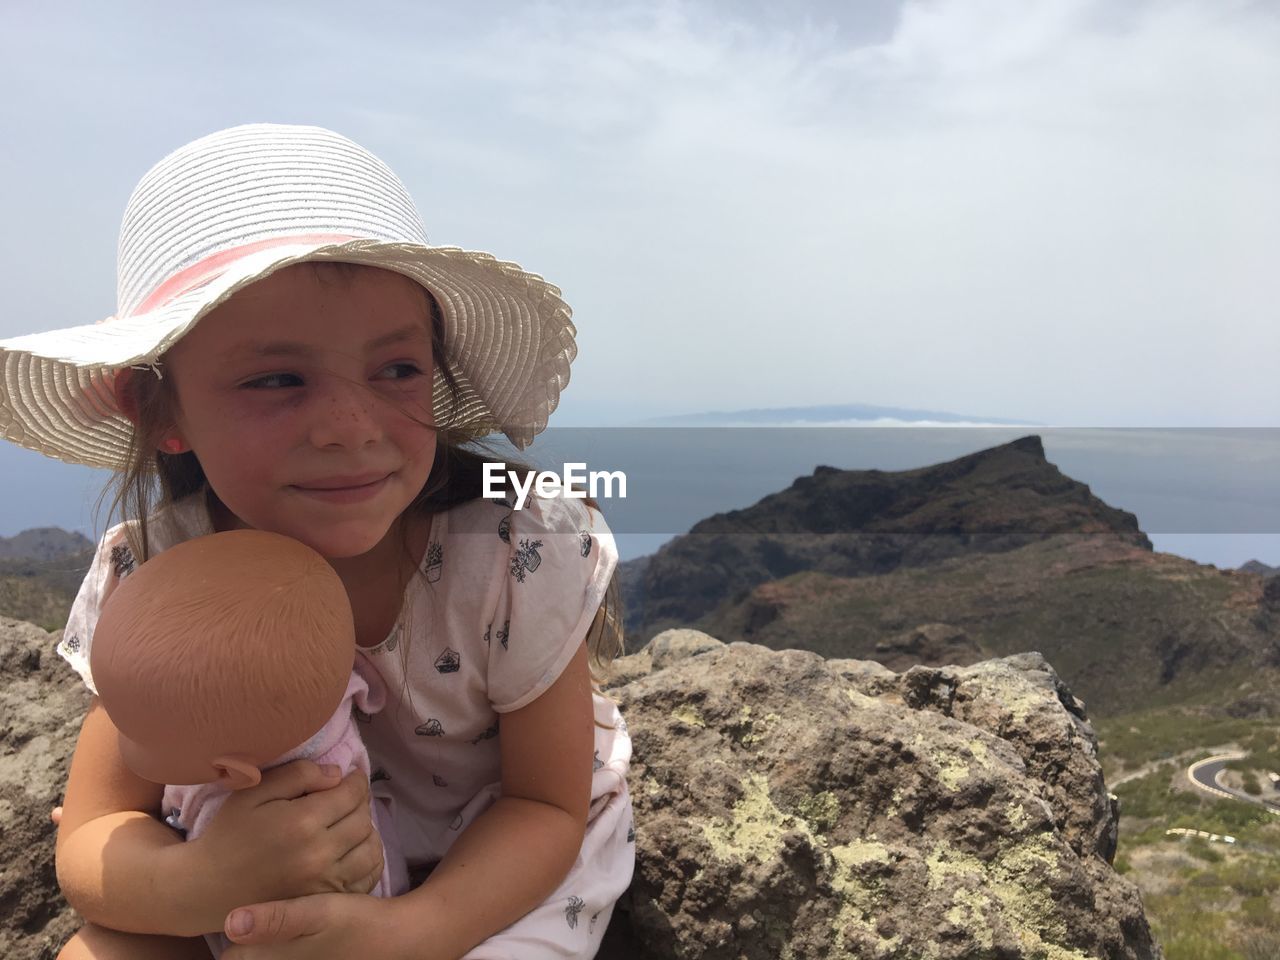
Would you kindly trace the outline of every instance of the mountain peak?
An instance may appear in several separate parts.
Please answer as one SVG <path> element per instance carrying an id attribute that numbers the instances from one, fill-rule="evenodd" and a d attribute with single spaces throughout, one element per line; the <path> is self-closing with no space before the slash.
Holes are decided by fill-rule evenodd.
<path id="1" fill-rule="evenodd" d="M 48 561 L 77 555 L 93 548 L 94 544 L 80 533 L 67 531 L 57 527 L 39 527 L 25 530 L 11 537 L 0 537 L 0 559 L 25 559 L 41 561 Z"/>
<path id="2" fill-rule="evenodd" d="M 627 626 L 643 633 L 669 625 L 693 623 L 722 604 L 768 581 L 811 570 L 842 577 L 886 574 L 901 567 L 921 567 L 954 556 L 1001 553 L 1061 534 L 1107 534 L 1148 552 L 1153 548 L 1132 514 L 1112 507 L 1047 461 L 1040 436 L 1031 435 L 943 463 L 902 471 L 846 470 L 824 465 L 748 507 L 714 515 L 696 523 L 687 534 L 664 545 L 647 563 L 638 593 L 645 599 L 634 607 Z"/>
<path id="3" fill-rule="evenodd" d="M 849 470 L 823 465 L 794 481 L 788 488 L 767 496 L 750 507 L 713 515 L 692 526 L 691 534 L 720 533 L 794 534 L 799 533 L 955 534 L 967 536 L 985 534 L 1123 533 L 1151 548 L 1132 514 L 1114 509 L 1092 495 L 1088 486 L 1068 477 L 1047 461 L 1041 437 L 1031 435 L 939 464 L 902 471 Z"/>
<path id="4" fill-rule="evenodd" d="M 1005 445 L 1009 449 L 1030 454 L 1042 461 L 1047 461 L 1042 439 L 1039 435 L 1032 434 L 1015 440 Z"/>

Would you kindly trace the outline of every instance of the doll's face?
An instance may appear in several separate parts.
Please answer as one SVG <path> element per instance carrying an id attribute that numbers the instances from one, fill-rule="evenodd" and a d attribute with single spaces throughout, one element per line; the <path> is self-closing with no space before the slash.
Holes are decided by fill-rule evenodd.
<path id="1" fill-rule="evenodd" d="M 176 421 L 165 437 L 181 440 L 194 451 L 214 492 L 234 517 L 230 525 L 277 532 L 295 538 L 330 559 L 363 555 L 384 541 L 394 521 L 424 488 L 437 447 L 432 415 L 433 362 L 429 318 L 423 291 L 408 277 L 378 269 L 321 279 L 308 263 L 289 266 L 244 289 L 209 313 L 165 355 L 177 395 Z"/>

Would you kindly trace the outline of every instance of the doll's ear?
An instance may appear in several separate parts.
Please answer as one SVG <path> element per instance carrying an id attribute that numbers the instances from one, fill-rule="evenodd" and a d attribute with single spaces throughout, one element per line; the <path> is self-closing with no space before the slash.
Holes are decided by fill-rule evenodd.
<path id="1" fill-rule="evenodd" d="M 214 782 L 231 790 L 238 790 L 257 785 L 261 780 L 261 770 L 248 756 L 231 754 L 217 757 L 212 762 L 213 767 L 219 771 L 219 776 Z"/>

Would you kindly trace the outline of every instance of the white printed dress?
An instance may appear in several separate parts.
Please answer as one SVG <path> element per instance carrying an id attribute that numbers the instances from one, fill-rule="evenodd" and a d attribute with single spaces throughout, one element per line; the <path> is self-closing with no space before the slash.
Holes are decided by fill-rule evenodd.
<path id="1" fill-rule="evenodd" d="M 617 564 L 616 545 L 600 514 L 578 500 L 531 497 L 522 511 L 500 501 L 476 499 L 434 515 L 421 571 L 408 587 L 398 622 L 384 642 L 363 650 L 388 687 L 388 706 L 374 717 L 356 716 L 372 762 L 372 793 L 389 805 L 410 873 L 420 880 L 475 818 L 500 795 L 500 715 L 531 703 L 557 679 L 584 639 Z M 634 829 L 626 779 L 632 744 L 616 705 L 597 694 L 591 807 L 584 842 L 569 875 L 538 908 L 469 952 L 463 960 L 533 960 L 595 957 L 616 901 L 630 883 L 634 864 Z M 59 651 L 94 691 L 88 664 L 93 625 L 113 582 L 134 568 L 118 526 L 107 532 L 76 600 Z M 203 495 L 197 493 L 160 513 L 150 527 L 155 551 L 212 531 Z"/>

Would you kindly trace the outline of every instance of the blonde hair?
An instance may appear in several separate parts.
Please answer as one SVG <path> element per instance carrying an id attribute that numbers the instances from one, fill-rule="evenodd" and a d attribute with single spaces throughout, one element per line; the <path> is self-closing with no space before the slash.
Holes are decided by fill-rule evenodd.
<path id="1" fill-rule="evenodd" d="M 128 545 L 140 564 L 151 555 L 147 520 L 154 512 L 183 498 L 203 492 L 207 509 L 212 510 L 212 491 L 193 451 L 171 454 L 157 449 L 178 402 L 172 380 L 149 369 L 134 369 L 126 386 L 137 417 L 126 457 L 104 489 L 98 508 L 109 498 L 108 525 L 124 520 Z M 412 512 L 433 513 L 482 497 L 483 464 L 488 460 L 503 459 L 523 484 L 536 467 L 496 453 L 488 444 L 470 437 L 450 423 L 446 422 L 437 424 L 437 449 L 434 464 L 422 491 L 408 507 L 398 523 L 405 556 L 410 556 L 403 518 Z M 593 684 L 597 692 L 613 660 L 624 652 L 622 601 L 616 570 L 586 637 Z M 420 285 L 430 321 L 432 356 L 449 392 L 451 410 L 460 407 L 461 390 L 450 364 L 445 361 L 443 315 L 435 296 Z M 374 267 L 353 263 L 306 261 L 320 279 L 327 275 L 349 280 Z M 585 497 L 587 505 L 599 510 L 598 502 Z M 419 576 L 426 576 L 415 564 Z"/>

